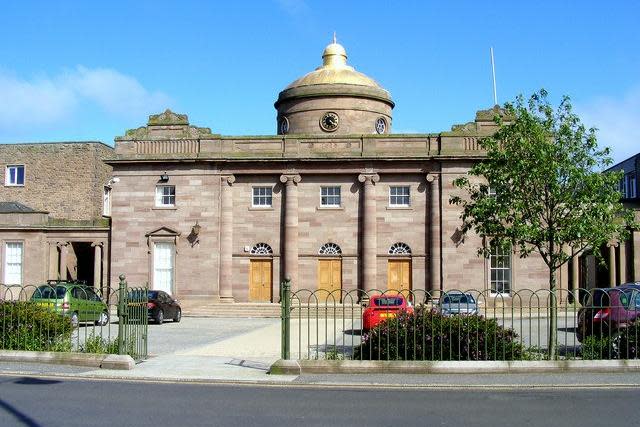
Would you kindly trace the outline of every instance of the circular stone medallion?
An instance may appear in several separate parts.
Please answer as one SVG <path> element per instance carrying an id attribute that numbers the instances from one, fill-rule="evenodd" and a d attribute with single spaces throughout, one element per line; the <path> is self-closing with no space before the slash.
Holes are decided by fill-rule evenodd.
<path id="1" fill-rule="evenodd" d="M 289 130 L 289 122 L 287 118 L 283 116 L 280 120 L 279 126 L 279 130 L 281 134 L 287 134 Z"/>
<path id="2" fill-rule="evenodd" d="M 384 134 L 386 131 L 386 120 L 382 117 L 377 118 L 375 124 L 375 129 L 378 134 Z"/>

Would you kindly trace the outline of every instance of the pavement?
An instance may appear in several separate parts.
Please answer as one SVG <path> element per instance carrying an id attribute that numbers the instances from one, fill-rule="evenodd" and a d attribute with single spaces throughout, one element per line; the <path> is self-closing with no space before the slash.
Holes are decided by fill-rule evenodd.
<path id="1" fill-rule="evenodd" d="M 625 372 L 613 369 L 603 372 L 521 373 L 465 374 L 404 374 L 392 373 L 272 375 L 268 373 L 270 366 L 280 358 L 280 319 L 240 319 L 184 318 L 180 324 L 149 325 L 149 358 L 127 371 L 118 371 L 78 366 L 15 362 L 0 362 L 0 375 L 13 375 L 61 376 L 65 377 L 145 381 L 191 382 L 202 383 L 235 383 L 297 386 L 301 385 L 363 387 L 377 386 L 395 388 L 419 387 L 456 388 L 493 387 L 625 387 L 640 388 L 640 370 L 636 369 Z M 325 335 L 331 341 L 332 324 L 312 332 L 313 342 L 322 342 Z M 306 345 L 309 341 L 294 339 L 293 354 L 298 341 Z M 299 331 L 294 328 L 291 337 L 300 336 Z M 309 325 L 302 325 L 302 330 Z"/>

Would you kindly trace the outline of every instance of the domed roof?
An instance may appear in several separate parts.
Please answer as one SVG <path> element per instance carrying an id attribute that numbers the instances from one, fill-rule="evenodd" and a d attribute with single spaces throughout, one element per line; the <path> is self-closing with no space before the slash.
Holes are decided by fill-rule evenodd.
<path id="1" fill-rule="evenodd" d="M 347 65 L 347 53 L 343 46 L 337 43 L 334 35 L 334 40 L 324 50 L 322 55 L 323 65 L 291 83 L 282 91 L 276 104 L 290 97 L 307 96 L 339 95 L 344 94 L 369 97 L 380 99 L 393 105 L 390 94 L 373 79 Z"/>
<path id="2" fill-rule="evenodd" d="M 347 55 L 343 46 L 334 41 L 325 48 L 322 55 L 323 61 L 323 65 L 319 67 L 315 70 L 296 80 L 286 87 L 285 90 L 296 87 L 323 84 L 347 84 L 367 86 L 383 89 L 380 85 L 371 78 L 357 71 L 352 67 L 347 64 Z"/>

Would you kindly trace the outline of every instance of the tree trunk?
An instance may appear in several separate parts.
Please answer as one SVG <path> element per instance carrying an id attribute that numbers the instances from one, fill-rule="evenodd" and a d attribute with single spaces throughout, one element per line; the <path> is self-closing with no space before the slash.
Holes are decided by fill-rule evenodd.
<path id="1" fill-rule="evenodd" d="M 549 360 L 555 360 L 557 357 L 557 307 L 556 284 L 556 277 L 555 272 L 551 267 L 549 270 L 550 302 L 549 313 L 550 317 L 548 341 L 548 354 Z"/>

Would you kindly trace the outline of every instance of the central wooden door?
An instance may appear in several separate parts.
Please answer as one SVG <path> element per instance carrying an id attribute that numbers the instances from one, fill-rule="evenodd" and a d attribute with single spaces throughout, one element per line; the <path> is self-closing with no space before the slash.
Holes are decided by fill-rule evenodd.
<path id="1" fill-rule="evenodd" d="M 341 259 L 320 259 L 318 269 L 318 288 L 317 297 L 319 301 L 340 302 L 341 300 L 341 293 L 340 291 L 342 286 L 341 279 Z"/>
<path id="2" fill-rule="evenodd" d="M 411 290 L 411 261 L 407 259 L 402 259 L 398 260 L 388 260 L 388 274 L 387 289 L 390 291 L 397 291 L 399 292 Z"/>
<path id="3" fill-rule="evenodd" d="M 272 262 L 269 258 L 268 260 L 250 260 L 250 285 L 249 298 L 250 302 L 271 302 L 272 280 Z"/>

